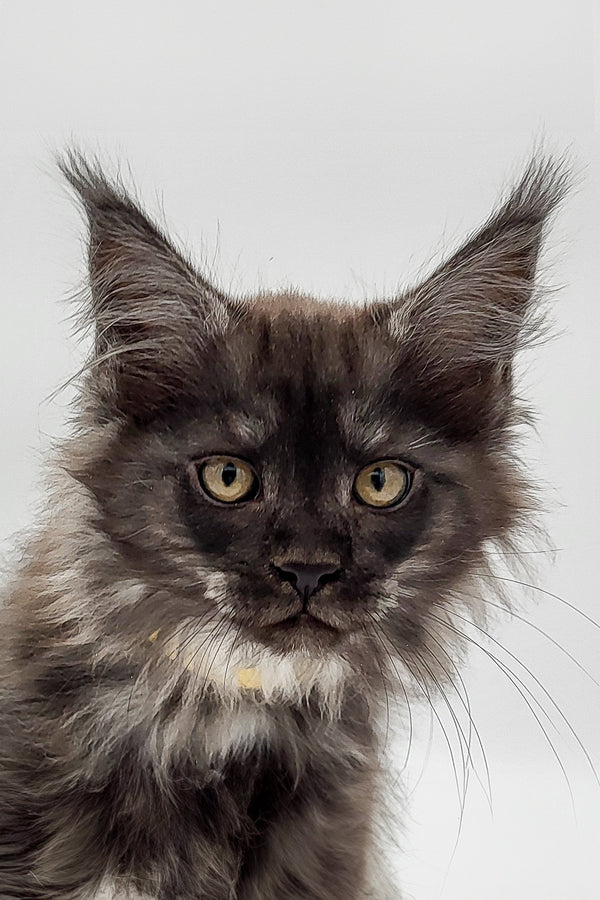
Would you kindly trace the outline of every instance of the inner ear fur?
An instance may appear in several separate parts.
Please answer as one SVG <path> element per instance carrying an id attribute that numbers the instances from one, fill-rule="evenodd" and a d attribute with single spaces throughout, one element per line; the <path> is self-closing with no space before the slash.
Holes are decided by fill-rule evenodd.
<path id="1" fill-rule="evenodd" d="M 149 218 L 118 176 L 108 178 L 97 161 L 92 162 L 76 151 L 70 151 L 60 161 L 60 168 L 77 195 L 87 220 L 89 281 L 90 295 L 84 318 L 94 328 L 94 357 L 90 370 L 89 387 L 109 412 L 143 418 L 152 415 L 175 400 L 194 378 L 207 345 L 226 332 L 236 312 L 235 304 L 200 275 L 193 265 L 173 244 L 158 225 Z"/>
<path id="2" fill-rule="evenodd" d="M 410 368 L 416 389 L 430 401 L 445 405 L 447 418 L 460 428 L 475 432 L 489 424 L 498 424 L 510 406 L 513 362 L 518 351 L 538 338 L 545 328 L 539 288 L 536 283 L 539 255 L 548 223 L 569 187 L 569 170 L 564 160 L 538 159 L 531 161 L 517 185 L 494 213 L 449 259 L 445 261 L 423 282 L 387 304 L 378 304 L 374 316 L 396 343 L 402 362 L 400 369 Z"/>

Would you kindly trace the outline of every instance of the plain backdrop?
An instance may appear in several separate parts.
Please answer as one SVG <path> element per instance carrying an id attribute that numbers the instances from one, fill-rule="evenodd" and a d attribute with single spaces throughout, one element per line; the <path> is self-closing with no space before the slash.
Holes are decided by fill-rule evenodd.
<path id="1" fill-rule="evenodd" d="M 324 296 L 373 297 L 393 293 L 431 265 L 486 217 L 499 192 L 519 171 L 537 142 L 573 158 L 578 184 L 559 215 L 544 258 L 544 278 L 558 290 L 552 299 L 555 338 L 521 362 L 522 390 L 540 413 L 524 452 L 532 475 L 544 485 L 552 554 L 532 554 L 535 590 L 517 595 L 525 621 L 499 622 L 493 634 L 512 656 L 493 643 L 486 646 L 517 674 L 512 680 L 484 652 L 474 651 L 463 673 L 488 763 L 492 796 L 490 812 L 482 754 L 474 743 L 475 774 L 471 775 L 458 841 L 460 807 L 449 750 L 435 716 L 421 715 L 415 724 L 417 737 L 404 777 L 411 800 L 397 861 L 407 897 L 417 900 L 598 900 L 600 889 L 597 849 L 600 832 L 600 788 L 591 768 L 600 766 L 600 630 L 583 616 L 597 617 L 599 389 L 598 218 L 599 183 L 598 30 L 591 2 L 432 3 L 332 2 L 83 2 L 0 2 L 1 398 L 0 533 L 8 557 L 13 534 L 35 518 L 46 449 L 65 432 L 70 390 L 51 395 L 76 370 L 86 351 L 74 338 L 68 299 L 83 277 L 81 222 L 55 169 L 53 155 L 70 141 L 130 168 L 150 212 L 166 218 L 176 236 L 231 291 L 292 285 Z M 451 734 L 450 716 L 442 700 L 437 713 Z"/>

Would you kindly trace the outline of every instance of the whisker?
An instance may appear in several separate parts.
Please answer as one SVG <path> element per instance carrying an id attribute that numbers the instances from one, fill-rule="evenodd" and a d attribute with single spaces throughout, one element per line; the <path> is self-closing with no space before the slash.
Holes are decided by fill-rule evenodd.
<path id="1" fill-rule="evenodd" d="M 441 889 L 443 891 L 447 881 L 450 870 L 458 849 L 463 828 L 467 794 L 469 783 L 469 774 L 472 768 L 475 773 L 489 803 L 491 802 L 474 766 L 471 751 L 471 732 L 472 719 L 469 713 L 469 736 L 467 741 L 451 703 L 444 690 L 442 685 L 435 675 L 428 667 L 430 674 L 449 710 L 455 725 L 460 743 L 461 735 L 466 744 L 466 757 L 464 757 L 463 782 L 463 793 L 460 804 L 458 825 L 455 839 L 445 871 Z M 428 650 L 434 661 L 438 665 L 445 671 L 443 666 L 429 648 L 422 648 Z M 451 678 L 450 680 L 456 692 L 460 696 Z"/>
<path id="2" fill-rule="evenodd" d="M 555 729 L 556 726 L 538 699 L 518 675 L 506 664 L 487 648 L 483 647 L 480 643 L 460 629 L 432 615 L 435 620 L 475 646 L 491 660 L 509 680 L 522 698 L 538 725 L 550 749 L 553 754 L 562 773 L 570 796 L 573 811 L 575 815 L 575 808 L 573 792 L 565 767 L 555 746 L 541 720 L 526 695 L 526 692 Z"/>
<path id="3" fill-rule="evenodd" d="M 185 665 L 184 671 L 190 673 L 191 679 L 191 694 L 196 697 L 196 690 L 204 662 L 210 652 L 217 642 L 223 627 L 226 623 L 221 620 L 199 646 L 194 652 Z M 194 661 L 204 646 L 206 648 L 202 654 L 197 664 L 193 665 Z M 225 629 L 225 634 L 227 633 L 227 629 Z"/>
<path id="4" fill-rule="evenodd" d="M 593 682 L 596 686 L 600 688 L 600 683 L 578 659 L 558 641 L 550 634 L 523 615 L 511 609 L 510 614 L 511 618 L 521 621 L 543 636 L 559 650 Z M 479 599 L 493 607 L 506 612 L 506 608 L 484 597 L 477 597 L 470 595 L 472 599 Z"/>
<path id="5" fill-rule="evenodd" d="M 181 655 L 196 638 L 203 629 L 219 618 L 220 614 L 219 610 L 215 610 L 208 619 L 201 620 L 197 623 L 194 623 L 195 627 L 191 634 L 186 637 L 181 644 L 176 647 L 177 654 Z M 185 623 L 182 627 L 177 630 L 174 634 L 169 636 L 170 640 L 177 635 L 182 633 L 187 628 L 189 623 Z M 208 633 L 207 640 L 211 637 L 212 632 Z M 199 649 L 205 644 L 202 642 Z"/>
<path id="6" fill-rule="evenodd" d="M 226 628 L 222 638 L 219 642 L 212 658 L 207 667 L 206 673 L 200 692 L 200 696 L 203 696 L 214 664 L 226 639 L 233 629 L 233 622 L 226 622 Z M 216 644 L 216 637 L 215 642 Z"/>
<path id="7" fill-rule="evenodd" d="M 225 694 L 226 688 L 226 684 L 227 676 L 229 668 L 234 651 L 236 648 L 236 644 L 242 629 L 242 624 L 240 623 L 235 634 L 227 660 L 223 680 L 223 690 Z"/>
<path id="8" fill-rule="evenodd" d="M 463 678 L 455 662 L 442 641 L 437 639 L 434 633 L 424 628 L 424 632 L 439 648 L 451 665 L 462 688 L 462 693 L 458 688 L 454 679 L 443 664 L 437 658 L 436 660 L 452 686 L 468 716 L 469 726 L 468 744 L 469 756 L 473 770 L 488 802 L 491 814 L 493 811 L 493 804 L 490 772 L 486 752 L 481 736 L 473 717 L 468 692 Z M 474 732 L 482 756 L 484 767 L 486 785 L 481 779 L 472 758 L 471 751 L 471 737 Z"/>
<path id="9" fill-rule="evenodd" d="M 448 710 L 458 738 L 458 744 L 462 762 L 462 782 L 463 788 L 460 800 L 460 806 L 458 830 L 456 842 L 457 847 L 462 830 L 469 780 L 469 772 L 472 761 L 470 747 L 459 720 L 442 684 L 432 669 L 419 652 L 417 657 L 424 667 Z M 432 655 L 435 662 L 438 662 L 436 657 Z"/>
<path id="10" fill-rule="evenodd" d="M 131 703 L 133 698 L 133 694 L 137 685 L 137 679 L 134 677 L 128 699 L 126 713 L 126 718 L 128 721 L 131 710 Z M 187 620 L 175 630 L 176 631 L 168 635 L 168 640 L 171 640 L 189 626 L 189 622 Z M 203 615 L 196 624 L 196 635 L 198 629 L 202 627 L 205 622 L 205 618 Z"/>
<path id="11" fill-rule="evenodd" d="M 519 555 L 517 556 L 525 555 L 548 554 L 553 554 L 563 552 L 565 548 L 547 548 L 549 549 L 527 550 L 514 550 L 510 551 L 508 550 L 486 551 L 487 556 L 506 556 Z M 480 551 L 465 551 L 468 552 L 473 552 L 479 554 Z"/>
<path id="12" fill-rule="evenodd" d="M 386 681 L 381 663 L 378 654 L 376 647 L 375 654 L 375 658 L 380 671 L 382 687 L 384 692 L 386 705 L 386 727 L 384 743 L 384 752 L 387 747 L 389 736 L 390 715 L 389 696 Z M 373 637 L 378 640 L 377 634 L 373 636 L 369 633 L 365 624 L 363 627 L 366 637 L 369 642 L 373 640 Z M 385 649 L 379 638 L 379 642 L 383 648 L 385 651 Z"/>
<path id="13" fill-rule="evenodd" d="M 426 685 L 425 679 L 421 680 L 415 673 L 407 660 L 403 661 L 411 673 L 415 682 L 424 695 L 443 734 L 450 755 L 459 804 L 462 809 L 462 803 L 463 791 L 461 787 L 455 755 L 452 743 L 447 733 L 444 723 L 436 709 L 429 691 Z"/>
<path id="14" fill-rule="evenodd" d="M 523 679 L 511 668 L 505 662 L 500 660 L 489 648 L 486 648 L 472 637 L 457 627 L 457 626 L 438 618 L 431 613 L 427 613 L 428 617 L 438 622 L 458 636 L 465 639 L 470 643 L 477 647 L 493 661 L 505 667 L 516 681 L 529 695 L 536 704 L 540 712 L 556 732 L 559 733 L 558 727 L 548 712 Z M 463 619 L 469 625 L 473 624 L 467 619 Z M 484 635 L 489 636 L 483 629 L 480 629 Z"/>
<path id="15" fill-rule="evenodd" d="M 375 630 L 379 636 L 379 642 L 387 656 L 396 676 L 396 683 L 399 684 L 403 692 L 406 703 L 409 720 L 409 731 L 408 746 L 404 761 L 401 770 L 404 771 L 407 767 L 413 740 L 413 721 L 409 698 L 402 677 L 401 677 L 390 650 L 386 647 L 387 637 L 374 617 L 368 610 L 367 613 L 373 624 Z"/>
<path id="16" fill-rule="evenodd" d="M 139 535 L 144 532 L 153 527 L 153 522 L 140 528 L 132 533 L 127 535 L 123 535 L 122 540 L 129 540 Z"/>
<path id="17" fill-rule="evenodd" d="M 533 584 L 504 576 L 501 576 L 490 572 L 486 573 L 474 572 L 479 577 L 487 577 L 517 585 L 537 591 L 544 595 L 559 601 L 599 630 L 600 630 L 600 623 L 568 601 L 556 594 Z"/>
<path id="18" fill-rule="evenodd" d="M 545 695 L 561 717 L 583 753 L 590 767 L 598 786 L 600 787 L 600 778 L 591 757 L 576 731 L 562 709 L 538 677 L 532 671 L 532 670 L 498 640 L 489 634 L 480 626 L 457 613 L 454 613 L 457 617 L 471 625 L 484 634 L 497 646 L 501 649 L 528 673 Z"/>
<path id="19" fill-rule="evenodd" d="M 194 630 L 191 635 L 186 638 L 182 648 L 184 649 L 190 639 L 193 639 L 203 627 L 213 621 L 218 614 L 218 610 L 209 610 L 198 617 L 187 617 L 184 621 L 180 623 L 174 631 L 165 631 L 164 638 L 161 642 L 163 645 L 167 642 L 173 640 L 192 626 Z M 161 631 L 160 627 L 158 630 Z"/>

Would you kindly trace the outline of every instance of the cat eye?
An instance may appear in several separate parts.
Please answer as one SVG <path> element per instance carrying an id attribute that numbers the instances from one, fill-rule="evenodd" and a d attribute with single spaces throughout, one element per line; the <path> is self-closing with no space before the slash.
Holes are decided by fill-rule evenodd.
<path id="1" fill-rule="evenodd" d="M 382 508 L 397 505 L 408 495 L 412 482 L 412 472 L 400 463 L 392 460 L 382 460 L 368 465 L 359 471 L 354 483 L 354 494 L 360 501 L 369 506 Z"/>
<path id="2" fill-rule="evenodd" d="M 210 498 L 223 503 L 240 503 L 254 498 L 258 492 L 259 481 L 252 467 L 246 462 L 236 457 L 222 456 L 213 456 L 194 464 L 200 485 Z"/>

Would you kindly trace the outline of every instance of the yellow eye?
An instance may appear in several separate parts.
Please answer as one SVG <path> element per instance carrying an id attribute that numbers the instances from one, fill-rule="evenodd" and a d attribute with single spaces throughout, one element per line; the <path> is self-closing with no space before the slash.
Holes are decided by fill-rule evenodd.
<path id="1" fill-rule="evenodd" d="M 201 484 L 210 497 L 224 503 L 234 503 L 249 499 L 256 495 L 258 487 L 258 479 L 249 464 L 236 457 L 215 456 L 207 459 L 199 466 L 199 476 Z"/>
<path id="2" fill-rule="evenodd" d="M 359 500 L 370 506 L 377 507 L 388 507 L 399 503 L 407 494 L 411 485 L 411 474 L 409 470 L 399 463 L 391 460 L 383 460 L 371 464 L 363 468 L 357 475 L 354 485 L 354 491 Z"/>

